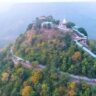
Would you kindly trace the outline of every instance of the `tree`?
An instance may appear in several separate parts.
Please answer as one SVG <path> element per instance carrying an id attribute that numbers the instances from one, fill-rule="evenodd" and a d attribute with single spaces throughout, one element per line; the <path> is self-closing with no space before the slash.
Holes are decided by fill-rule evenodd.
<path id="1" fill-rule="evenodd" d="M 66 35 L 65 33 L 63 38 L 65 42 L 67 47 L 69 47 L 71 43 L 72 39 L 71 34 L 70 33 L 66 33 Z"/>
<path id="2" fill-rule="evenodd" d="M 60 66 L 62 71 L 64 71 L 68 70 L 67 67 L 67 58 L 65 56 L 62 61 L 62 65 Z"/>
<path id="3" fill-rule="evenodd" d="M 36 28 L 39 29 L 41 28 L 41 23 L 42 23 L 37 16 L 36 21 Z"/>
<path id="4" fill-rule="evenodd" d="M 78 27 L 78 31 L 79 31 L 85 35 L 86 36 L 88 36 L 87 32 L 84 28 L 80 27 L 79 29 Z"/>
<path id="5" fill-rule="evenodd" d="M 41 92 L 40 91 L 40 96 L 48 96 L 48 86 L 45 82 L 44 84 L 43 82 Z"/>
<path id="6" fill-rule="evenodd" d="M 23 95 L 21 96 L 31 96 L 29 95 L 33 93 L 31 93 L 33 90 L 31 86 L 25 86 L 22 90 L 21 94 Z"/>
<path id="7" fill-rule="evenodd" d="M 42 71 L 40 70 L 35 70 L 30 78 L 30 81 L 34 82 L 33 83 L 33 84 L 37 84 L 41 78 L 42 76 Z"/>
<path id="8" fill-rule="evenodd" d="M 53 22 L 57 25 L 59 25 L 60 21 L 61 20 L 56 20 Z"/>
<path id="9" fill-rule="evenodd" d="M 64 86 L 60 86 L 56 88 L 55 89 L 52 96 L 63 96 L 67 95 L 66 92 L 66 88 Z"/>
<path id="10" fill-rule="evenodd" d="M 71 28 L 76 25 L 72 22 L 67 22 L 66 26 L 67 28 Z"/>
<path id="11" fill-rule="evenodd" d="M 75 96 L 75 91 L 76 83 L 74 82 L 70 82 L 68 85 L 68 96 Z"/>
<path id="12" fill-rule="evenodd" d="M 90 96 L 90 86 L 88 84 L 84 83 L 82 83 L 82 92 L 83 94 L 81 95 L 86 96 Z"/>
<path id="13" fill-rule="evenodd" d="M 2 74 L 2 79 L 1 77 L 2 81 L 7 81 L 9 76 L 9 73 L 5 72 L 3 73 Z"/>
<path id="14" fill-rule="evenodd" d="M 47 19 L 46 17 L 47 21 L 51 22 L 55 19 L 52 18 L 54 17 L 50 15 L 49 17 L 48 15 Z"/>
<path id="15" fill-rule="evenodd" d="M 14 88 L 11 93 L 11 96 L 17 96 L 17 88 Z"/>
<path id="16" fill-rule="evenodd" d="M 33 26 L 33 24 L 29 24 L 27 30 L 31 30 L 32 26 Z"/>
<path id="17" fill-rule="evenodd" d="M 78 50 L 77 53 L 76 51 L 72 57 L 73 62 L 74 61 L 81 60 L 81 54 Z"/>
<path id="18" fill-rule="evenodd" d="M 91 86 L 92 96 L 96 96 L 96 85 L 92 85 L 94 86 Z"/>

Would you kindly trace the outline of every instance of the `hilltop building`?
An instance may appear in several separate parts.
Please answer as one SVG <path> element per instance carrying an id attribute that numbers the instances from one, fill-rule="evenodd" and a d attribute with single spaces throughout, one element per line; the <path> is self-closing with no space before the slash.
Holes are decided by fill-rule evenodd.
<path id="1" fill-rule="evenodd" d="M 42 16 L 38 17 L 38 19 L 43 21 L 46 20 L 46 16 Z"/>
<path id="2" fill-rule="evenodd" d="M 67 27 L 66 28 L 67 20 L 66 19 L 62 19 L 64 20 L 60 21 L 58 28 L 62 29 L 66 29 Z"/>
<path id="3" fill-rule="evenodd" d="M 54 27 L 54 26 L 53 22 L 50 22 L 46 21 L 42 23 L 41 26 L 43 28 L 49 28 L 49 29 Z"/>

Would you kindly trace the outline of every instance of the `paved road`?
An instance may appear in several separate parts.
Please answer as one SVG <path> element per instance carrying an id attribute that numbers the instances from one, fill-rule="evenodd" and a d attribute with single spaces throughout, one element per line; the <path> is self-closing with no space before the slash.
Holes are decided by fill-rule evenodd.
<path id="1" fill-rule="evenodd" d="M 68 74 L 72 81 L 74 81 L 78 82 L 82 80 L 83 81 L 84 81 L 89 84 L 92 85 L 96 84 L 96 78 L 91 78 L 93 79 L 87 78 L 89 77 L 75 75 L 72 74 Z M 27 62 L 25 61 L 21 58 L 22 59 L 20 60 L 16 59 L 19 58 L 20 59 L 20 57 L 16 56 L 11 58 L 13 59 L 12 60 L 14 63 L 15 64 L 19 61 L 24 67 L 29 68 L 43 69 L 47 67 L 45 66 L 40 64 L 36 66 L 32 66 L 32 65 L 28 60 Z M 64 72 L 60 71 L 61 74 L 64 74 Z M 13 54 L 13 56 L 14 56 L 14 55 Z"/>
<path id="2" fill-rule="evenodd" d="M 77 46 L 82 47 L 83 50 L 86 52 L 91 56 L 94 58 L 96 58 L 96 54 L 95 54 L 81 43 L 78 41 L 83 39 L 87 39 L 87 36 L 86 36 L 78 31 L 78 27 L 77 26 L 72 27 L 73 32 L 74 31 L 74 34 L 78 36 L 78 40 L 77 41 L 75 36 L 75 40 L 74 40 L 76 43 Z M 65 31 L 65 28 L 62 28 L 62 27 L 56 27 Z M 79 34 L 79 35 L 77 35 L 77 33 Z M 86 45 L 88 46 L 87 44 Z M 68 30 L 66 29 L 66 30 Z M 78 32 L 76 33 L 76 32 Z M 79 36 L 79 35 L 81 35 Z M 81 37 L 80 37 L 81 36 Z"/>
<path id="3" fill-rule="evenodd" d="M 91 56 L 94 58 L 96 58 L 96 54 L 95 54 L 90 50 L 81 43 L 80 44 L 79 40 L 73 40 L 75 41 L 77 46 L 82 47 L 82 49 L 86 52 Z M 77 28 L 75 27 L 72 28 L 72 29 L 79 33 L 80 34 L 81 34 L 82 38 L 80 36 L 80 39 L 86 39 L 88 38 L 83 34 L 79 32 Z M 87 44 L 86 43 L 86 45 L 87 45 Z"/>
<path id="4" fill-rule="evenodd" d="M 13 53 L 12 48 L 11 51 L 10 51 L 12 55 L 12 60 L 14 64 L 18 64 L 19 63 L 25 67 L 28 68 L 33 68 L 44 69 L 46 67 L 42 65 L 41 64 L 37 65 L 32 65 L 30 62 L 23 59 L 22 58 L 15 55 Z"/>

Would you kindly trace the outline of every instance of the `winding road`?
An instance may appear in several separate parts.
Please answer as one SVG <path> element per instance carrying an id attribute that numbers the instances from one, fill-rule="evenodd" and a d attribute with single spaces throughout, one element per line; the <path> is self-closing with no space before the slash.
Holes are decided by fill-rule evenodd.
<path id="1" fill-rule="evenodd" d="M 25 67 L 28 68 L 33 68 L 40 69 L 44 69 L 47 67 L 41 64 L 34 66 L 28 61 L 25 60 L 20 57 L 19 57 L 15 55 L 13 55 L 13 52 L 11 48 L 11 51 L 10 51 L 12 55 L 12 60 L 14 64 L 17 64 L 18 61 L 19 63 L 20 64 Z M 72 81 L 73 81 L 77 82 L 84 81 L 88 84 L 92 85 L 96 84 L 96 78 L 89 78 L 85 76 L 80 76 L 67 73 L 71 80 Z M 64 72 L 60 71 L 61 74 L 67 74 Z"/>
<path id="2" fill-rule="evenodd" d="M 81 33 L 77 30 L 79 28 L 75 27 L 72 27 L 73 31 L 74 29 L 75 31 L 76 32 L 82 36 L 82 37 L 83 38 L 79 37 L 80 39 L 78 40 L 73 40 L 77 43 L 75 44 L 80 47 L 91 56 L 94 58 L 96 58 L 96 54 L 95 54 L 90 50 L 78 41 L 81 39 L 86 39 L 88 38 L 83 34 Z M 86 43 L 86 45 L 87 45 L 87 44 Z"/>

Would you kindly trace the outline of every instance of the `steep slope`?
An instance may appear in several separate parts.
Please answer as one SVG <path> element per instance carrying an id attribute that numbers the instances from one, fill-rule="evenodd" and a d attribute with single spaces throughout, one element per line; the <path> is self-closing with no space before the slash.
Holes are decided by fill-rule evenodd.
<path id="1" fill-rule="evenodd" d="M 15 44 L 14 45 L 13 49 L 16 55 L 21 57 L 26 60 L 28 60 L 32 63 L 37 62 L 37 64 L 48 65 L 49 67 L 49 64 L 53 66 L 54 66 L 59 69 L 64 71 L 65 72 L 73 73 L 79 75 L 84 75 L 90 77 L 95 77 L 95 69 L 93 73 L 93 69 L 88 72 L 87 72 L 91 62 L 92 63 L 91 66 L 92 69 L 94 67 L 94 62 L 95 62 L 93 58 L 82 50 L 77 47 L 74 42 L 72 38 L 73 34 L 71 31 L 71 30 L 68 32 L 61 31 L 56 28 L 57 29 L 51 28 L 52 29 L 40 28 L 38 31 L 38 28 L 36 29 L 33 28 L 27 31 L 19 37 L 17 39 Z M 85 65 L 86 62 L 88 66 Z M 87 56 L 86 57 L 86 58 L 83 57 Z M 89 73 L 92 72 L 92 74 Z M 82 69 L 85 68 L 84 70 Z M 65 66 L 64 64 L 65 62 Z"/>
<path id="2" fill-rule="evenodd" d="M 77 47 L 73 39 L 73 32 L 71 28 L 67 28 L 68 30 L 63 31 L 58 29 L 56 20 L 54 20 L 54 18 L 49 19 L 47 16 L 47 20 L 48 20 L 54 23 L 55 27 L 49 26 L 40 26 L 38 25 L 42 25 L 42 19 L 39 23 L 39 19 L 35 19 L 38 20 L 34 23 L 29 25 L 25 33 L 20 35 L 16 40 L 14 44 L 10 45 L 6 48 L 4 50 L 0 55 L 0 77 L 1 75 L 0 82 L 0 96 L 91 96 L 95 96 L 96 94 L 95 90 L 96 86 L 92 86 L 83 81 L 78 82 L 75 78 L 75 80 L 71 78 L 70 77 L 68 73 L 81 76 L 86 76 L 90 78 L 96 78 L 96 61 L 86 53 L 80 48 Z M 35 66 L 42 65 L 47 67 L 42 68 L 34 67 L 30 67 L 34 65 Z M 20 61 L 15 63 L 11 60 L 15 58 L 14 57 Z M 26 60 L 26 64 L 27 66 L 29 64 L 28 60 L 29 61 L 31 66 L 28 67 L 24 66 Z M 17 58 L 16 56 L 20 57 L 22 58 Z M 21 60 L 24 59 L 24 61 Z"/>

